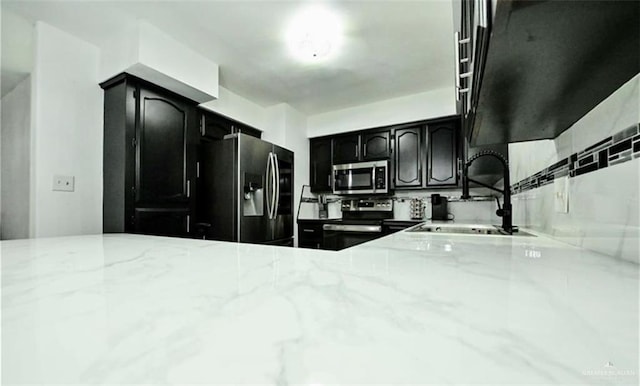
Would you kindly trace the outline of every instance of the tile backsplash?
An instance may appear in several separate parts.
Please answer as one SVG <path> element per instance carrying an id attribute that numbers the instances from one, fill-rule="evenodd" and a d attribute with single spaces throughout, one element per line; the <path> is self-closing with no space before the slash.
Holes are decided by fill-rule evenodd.
<path id="1" fill-rule="evenodd" d="M 511 186 L 513 193 L 514 224 L 528 227 L 547 234 L 561 241 L 632 262 L 640 263 L 640 206 L 639 202 L 640 178 L 640 96 L 640 75 L 637 75 L 555 139 L 509 144 L 510 173 L 513 181 L 518 181 Z M 560 206 L 559 198 L 566 201 Z"/>
<path id="2" fill-rule="evenodd" d="M 567 176 L 574 177 L 635 159 L 640 158 L 640 123 L 637 123 L 584 149 L 558 161 L 544 169 L 510 186 L 513 194 L 520 193 L 552 183 L 556 179 Z"/>

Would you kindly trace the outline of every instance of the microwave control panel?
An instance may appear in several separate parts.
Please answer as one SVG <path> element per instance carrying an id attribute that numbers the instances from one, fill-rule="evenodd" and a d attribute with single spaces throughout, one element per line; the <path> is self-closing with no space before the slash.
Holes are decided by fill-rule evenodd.
<path id="1" fill-rule="evenodd" d="M 385 189 L 387 184 L 386 168 L 384 167 L 376 167 L 375 176 L 375 189 Z"/>

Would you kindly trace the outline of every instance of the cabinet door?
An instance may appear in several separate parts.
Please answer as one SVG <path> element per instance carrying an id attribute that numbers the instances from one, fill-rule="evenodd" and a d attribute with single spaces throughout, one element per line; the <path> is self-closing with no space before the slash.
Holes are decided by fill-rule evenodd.
<path id="1" fill-rule="evenodd" d="M 333 164 L 341 164 L 359 161 L 360 149 L 360 135 L 354 135 L 335 137 L 333 140 Z"/>
<path id="2" fill-rule="evenodd" d="M 319 139 L 310 139 L 310 184 L 311 191 L 316 193 L 327 192 L 332 192 L 332 186 L 331 181 L 332 173 L 331 150 L 331 139 L 327 138 L 323 138 Z"/>
<path id="3" fill-rule="evenodd" d="M 456 126 L 455 122 L 445 122 L 427 126 L 427 155 L 428 161 L 427 186 L 457 185 L 457 157 Z"/>
<path id="4" fill-rule="evenodd" d="M 368 134 L 362 134 L 362 160 L 375 160 L 388 158 L 390 154 L 390 135 L 389 131 L 385 131 L 381 132 Z"/>
<path id="5" fill-rule="evenodd" d="M 163 236 L 174 236 L 187 237 L 191 230 L 191 218 L 187 210 L 145 209 L 135 209 L 134 228 L 135 233 Z"/>
<path id="6" fill-rule="evenodd" d="M 136 188 L 136 205 L 163 205 L 173 203 L 188 203 L 192 188 L 188 168 L 195 165 L 195 152 L 189 153 L 192 144 L 189 137 L 194 128 L 196 120 L 195 107 L 179 99 L 160 94 L 147 89 L 141 88 L 139 92 L 138 118 L 136 128 L 136 166 L 135 170 Z M 191 124 L 192 130 L 188 130 Z"/>
<path id="7" fill-rule="evenodd" d="M 421 144 L 422 126 L 414 127 L 396 130 L 395 135 L 395 188 L 414 188 L 422 186 L 422 167 Z"/>
<path id="8" fill-rule="evenodd" d="M 249 126 L 243 124 L 235 123 L 231 123 L 231 129 L 233 133 L 241 133 L 252 136 L 256 138 L 261 138 L 262 132 L 259 130 Z"/>
<path id="9" fill-rule="evenodd" d="M 221 140 L 226 135 L 232 133 L 232 127 L 231 122 L 213 113 L 201 111 L 200 132 L 201 136 L 208 139 L 217 140 Z"/>
<path id="10" fill-rule="evenodd" d="M 303 248 L 322 249 L 322 244 L 323 234 L 322 223 L 300 223 L 298 226 L 298 236 L 299 238 L 298 247 Z"/>

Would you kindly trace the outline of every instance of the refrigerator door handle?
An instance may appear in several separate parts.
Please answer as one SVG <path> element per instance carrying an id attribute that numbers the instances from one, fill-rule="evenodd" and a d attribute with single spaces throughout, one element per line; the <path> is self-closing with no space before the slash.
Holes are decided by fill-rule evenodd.
<path id="1" fill-rule="evenodd" d="M 270 169 L 271 185 L 271 198 L 270 196 L 271 203 L 269 213 L 269 219 L 274 219 L 275 217 L 274 212 L 275 214 L 276 196 L 275 197 L 276 189 L 276 173 L 274 159 L 274 155 L 271 151 L 269 154 Z"/>
<path id="2" fill-rule="evenodd" d="M 275 174 L 276 189 L 275 194 L 275 203 L 273 211 L 273 220 L 277 217 L 280 198 L 280 172 L 278 162 L 277 155 L 278 154 L 274 153 L 273 158 Z"/>
<path id="3" fill-rule="evenodd" d="M 266 201 L 267 211 L 269 219 L 271 218 L 271 208 L 270 204 L 269 185 L 271 177 L 271 153 L 269 153 L 269 155 L 267 159 L 266 171 L 264 193 L 266 197 Z"/>

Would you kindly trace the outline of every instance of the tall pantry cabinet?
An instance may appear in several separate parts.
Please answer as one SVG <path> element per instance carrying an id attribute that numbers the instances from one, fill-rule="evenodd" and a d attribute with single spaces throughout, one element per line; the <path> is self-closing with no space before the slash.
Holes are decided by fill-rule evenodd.
<path id="1" fill-rule="evenodd" d="M 103 227 L 105 233 L 120 232 L 187 237 L 193 233 L 195 218 L 195 199 L 197 171 L 197 153 L 199 137 L 199 119 L 196 103 L 134 77 L 122 74 L 101 84 L 104 91 L 104 148 Z"/>

